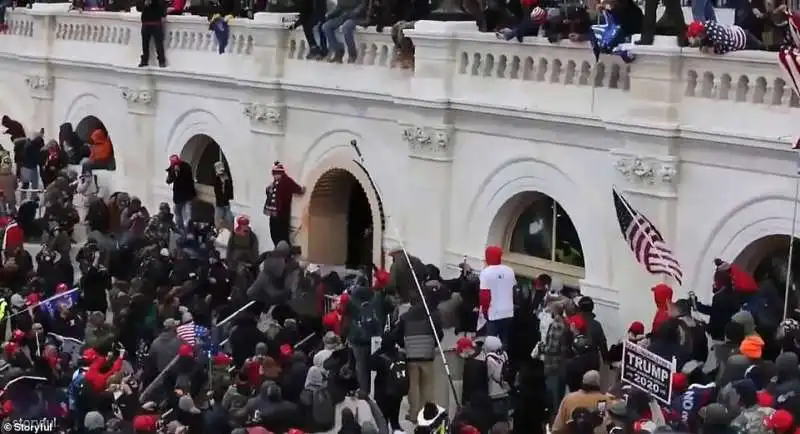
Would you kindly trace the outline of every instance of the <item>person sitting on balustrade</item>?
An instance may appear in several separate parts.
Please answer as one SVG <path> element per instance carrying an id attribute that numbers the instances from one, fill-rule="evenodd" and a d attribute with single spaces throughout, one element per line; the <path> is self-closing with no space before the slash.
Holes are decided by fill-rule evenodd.
<path id="1" fill-rule="evenodd" d="M 335 33 L 337 29 L 341 30 L 348 52 L 348 63 L 354 63 L 358 55 L 354 37 L 355 28 L 366 15 L 367 10 L 369 6 L 369 0 L 339 0 L 333 10 L 325 17 L 325 22 L 321 25 L 322 32 L 329 46 L 330 53 L 329 62 L 341 63 L 344 55 L 344 48 L 341 43 L 336 37 Z"/>
<path id="2" fill-rule="evenodd" d="M 414 29 L 415 22 L 426 18 L 430 13 L 430 5 L 427 1 L 421 0 L 415 0 L 410 2 L 401 2 L 398 5 L 386 4 L 382 7 L 396 10 L 397 21 L 391 26 L 391 36 L 395 46 L 396 57 L 400 64 L 401 68 L 413 68 L 414 62 L 414 45 L 410 38 L 404 36 L 404 31 L 410 29 Z"/>
<path id="3" fill-rule="evenodd" d="M 306 59 L 319 59 L 327 56 L 327 48 L 325 38 L 321 34 L 318 42 L 315 34 L 315 30 L 320 30 L 316 27 L 323 21 L 327 11 L 327 4 L 326 0 L 302 0 L 294 2 L 300 12 L 295 22 L 289 26 L 289 30 L 293 30 L 301 26 L 309 48 Z"/>
<path id="4" fill-rule="evenodd" d="M 82 173 L 89 173 L 93 170 L 115 170 L 115 161 L 114 157 L 113 146 L 110 139 L 103 129 L 98 129 L 91 133 L 89 140 L 90 148 L 90 154 L 88 158 L 85 158 L 81 161 Z"/>

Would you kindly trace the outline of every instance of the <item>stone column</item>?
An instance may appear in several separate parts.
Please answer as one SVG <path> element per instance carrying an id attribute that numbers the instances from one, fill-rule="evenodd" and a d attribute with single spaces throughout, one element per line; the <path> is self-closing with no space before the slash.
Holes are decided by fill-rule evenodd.
<path id="1" fill-rule="evenodd" d="M 54 80 L 48 71 L 44 70 L 39 73 L 28 75 L 25 80 L 33 103 L 32 117 L 28 126 L 32 131 L 36 131 L 41 128 L 45 128 L 45 137 L 49 138 L 53 137 L 57 138 L 58 130 L 58 125 L 53 123 L 53 98 Z"/>
<path id="2" fill-rule="evenodd" d="M 285 163 L 283 150 L 285 117 L 285 107 L 279 99 L 272 99 L 267 98 L 260 100 L 270 102 L 243 102 L 243 109 L 244 114 L 250 123 L 251 136 L 250 157 L 247 162 L 247 174 L 233 174 L 235 197 L 233 212 L 248 213 L 251 217 L 251 223 L 258 236 L 262 250 L 272 245 L 268 228 L 268 219 L 262 214 L 265 197 L 265 188 L 272 181 L 271 174 L 271 168 L 274 161 L 279 160 Z M 293 227 L 297 226 L 298 222 L 292 222 Z"/>
<path id="3" fill-rule="evenodd" d="M 619 121 L 607 121 L 607 127 L 620 135 L 622 145 L 610 152 L 616 173 L 615 185 L 637 212 L 644 214 L 656 227 L 679 260 L 680 247 L 677 243 L 676 224 L 677 186 L 680 163 L 676 141 L 679 134 L 680 108 L 684 87 L 680 48 L 664 46 L 635 46 L 637 61 L 630 71 L 630 102 Z M 651 319 L 655 308 L 649 288 L 662 281 L 673 287 L 677 299 L 686 295 L 675 280 L 666 276 L 649 274 L 638 264 L 618 229 L 618 223 L 613 221 L 615 230 L 610 241 L 615 273 L 610 286 L 619 291 L 620 309 L 624 325 L 633 320 Z"/>
<path id="4" fill-rule="evenodd" d="M 154 161 L 154 145 L 153 140 L 156 123 L 155 115 L 156 109 L 156 92 L 151 82 L 139 82 L 120 87 L 122 97 L 127 105 L 131 128 L 131 137 L 111 137 L 113 142 L 116 161 L 116 179 L 124 190 L 139 197 L 151 212 L 155 212 L 158 204 L 154 202 L 153 182 L 154 168 L 162 167 Z"/>
<path id="5" fill-rule="evenodd" d="M 408 175 L 406 179 L 409 197 L 413 199 L 416 208 L 407 212 L 404 230 L 401 235 L 405 240 L 410 251 L 427 263 L 442 264 L 445 245 L 448 232 L 452 153 L 452 130 L 450 126 L 442 125 L 438 126 L 407 126 L 403 131 L 403 138 L 409 148 Z"/>

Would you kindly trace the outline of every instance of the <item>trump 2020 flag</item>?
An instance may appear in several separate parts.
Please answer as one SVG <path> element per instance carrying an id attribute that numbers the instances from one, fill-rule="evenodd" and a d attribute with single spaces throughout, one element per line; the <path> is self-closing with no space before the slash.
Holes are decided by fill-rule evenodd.
<path id="1" fill-rule="evenodd" d="M 69 291 L 61 293 L 49 298 L 42 303 L 41 307 L 49 314 L 51 318 L 55 318 L 59 311 L 59 306 L 64 304 L 68 309 L 78 303 L 79 297 L 78 287 Z"/>
<path id="2" fill-rule="evenodd" d="M 681 267 L 671 250 L 667 246 L 659 231 L 648 218 L 632 207 L 622 195 L 612 188 L 614 204 L 618 221 L 622 234 L 638 262 L 643 265 L 650 274 L 666 274 L 672 277 L 681 285 L 683 276 Z"/>

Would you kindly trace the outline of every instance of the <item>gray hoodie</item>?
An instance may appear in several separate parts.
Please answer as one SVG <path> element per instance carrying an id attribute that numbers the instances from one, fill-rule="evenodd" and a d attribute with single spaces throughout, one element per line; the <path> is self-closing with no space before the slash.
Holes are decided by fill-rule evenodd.
<path id="1" fill-rule="evenodd" d="M 296 261 L 290 258 L 292 248 L 284 241 L 280 241 L 272 252 L 264 259 L 261 270 L 256 279 L 246 291 L 248 298 L 258 300 L 268 304 L 274 304 L 289 301 L 294 289 L 297 285 L 302 271 Z M 276 283 L 283 280 L 282 285 Z"/>
<path id="2" fill-rule="evenodd" d="M 484 350 L 486 354 L 486 358 L 487 374 L 489 397 L 493 399 L 507 397 L 509 393 L 509 385 L 505 382 L 502 374 L 504 365 L 508 362 L 508 358 L 502 347 L 502 343 L 499 338 L 493 336 L 489 336 L 485 338 L 484 346 Z"/>
<path id="3" fill-rule="evenodd" d="M 162 332 L 155 338 L 150 347 L 150 357 L 152 357 L 155 365 L 159 372 L 163 371 L 175 356 L 178 352 L 181 342 L 180 338 L 177 335 L 175 329 L 169 329 Z"/>
<path id="4" fill-rule="evenodd" d="M 304 385 L 304 389 L 312 391 L 315 391 L 323 389 L 327 387 L 328 371 L 323 366 L 324 362 L 332 355 L 332 351 L 325 349 L 318 351 L 313 358 L 313 366 L 310 367 L 307 373 Z"/>

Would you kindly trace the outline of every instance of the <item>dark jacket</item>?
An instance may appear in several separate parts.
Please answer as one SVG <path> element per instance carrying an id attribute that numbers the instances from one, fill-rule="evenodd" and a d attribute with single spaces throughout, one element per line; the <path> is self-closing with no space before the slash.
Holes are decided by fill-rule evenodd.
<path id="1" fill-rule="evenodd" d="M 196 198 L 197 194 L 194 183 L 194 179 L 192 167 L 187 163 L 182 161 L 175 168 L 171 167 L 166 170 L 168 174 L 166 184 L 172 184 L 173 188 L 173 201 L 176 205 L 188 202 Z"/>
<path id="2" fill-rule="evenodd" d="M 741 304 L 739 297 L 732 289 L 722 289 L 714 294 L 710 306 L 699 302 L 694 305 L 698 312 L 709 316 L 709 321 L 707 331 L 713 340 L 724 341 L 725 337 L 725 328 L 732 316 L 740 310 Z"/>
<path id="3" fill-rule="evenodd" d="M 431 323 L 423 305 L 412 305 L 410 309 L 399 318 L 396 331 L 398 339 L 402 339 L 404 349 L 405 348 L 407 360 L 412 361 L 432 361 L 435 357 L 437 344 L 436 337 L 441 339 L 443 335 L 438 312 L 431 312 L 435 330 L 431 330 Z"/>
<path id="4" fill-rule="evenodd" d="M 424 279 L 426 272 L 425 264 L 417 257 L 409 255 L 410 263 L 402 253 L 394 254 L 394 260 L 390 269 L 390 282 L 386 289 L 391 292 L 393 291 L 405 302 L 409 302 L 409 294 L 418 290 L 411 270 L 412 267 L 418 279 Z"/>
<path id="5" fill-rule="evenodd" d="M 593 346 L 598 349 L 603 360 L 607 360 L 608 356 L 608 346 L 606 337 L 602 325 L 595 319 L 595 315 L 592 313 L 583 313 L 582 315 L 585 320 L 588 329 L 587 334 Z"/>
<path id="6" fill-rule="evenodd" d="M 5 114 L 0 122 L 0 125 L 5 128 L 4 134 L 7 134 L 12 142 L 17 139 L 26 137 L 26 134 L 24 128 L 21 123 L 17 121 L 12 119 Z"/>
<path id="7" fill-rule="evenodd" d="M 32 139 L 25 144 L 22 150 L 21 165 L 26 168 L 33 169 L 37 169 L 42 160 L 42 150 L 44 146 L 44 140 L 40 137 Z"/>
<path id="8" fill-rule="evenodd" d="M 218 175 L 214 180 L 214 185 L 215 203 L 217 207 L 224 207 L 229 206 L 231 201 L 234 199 L 233 190 L 233 185 L 230 176 L 226 176 L 225 181 Z"/>
<path id="9" fill-rule="evenodd" d="M 141 12 L 141 22 L 144 24 L 161 24 L 163 18 L 166 17 L 167 3 L 163 0 L 141 0 L 137 5 L 137 10 Z"/>

